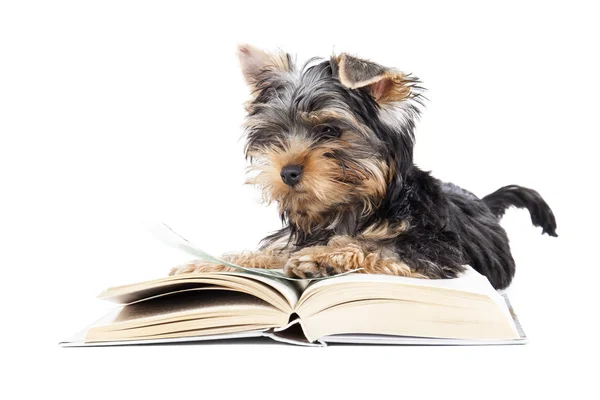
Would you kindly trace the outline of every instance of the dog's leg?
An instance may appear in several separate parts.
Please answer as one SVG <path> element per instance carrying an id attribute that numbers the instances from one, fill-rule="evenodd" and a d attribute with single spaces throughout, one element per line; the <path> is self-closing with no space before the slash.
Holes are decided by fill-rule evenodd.
<path id="1" fill-rule="evenodd" d="M 245 252 L 237 254 L 226 254 L 221 257 L 224 260 L 234 264 L 249 268 L 258 268 L 265 269 L 282 268 L 288 259 L 290 254 L 285 251 L 276 249 L 267 249 L 262 251 L 250 252 Z M 199 260 L 171 269 L 169 275 L 178 275 L 188 273 L 214 272 L 227 271 L 239 271 L 239 269 L 220 264 L 212 263 L 200 260 Z"/>
<path id="2" fill-rule="evenodd" d="M 308 247 L 291 254 L 284 268 L 285 273 L 290 276 L 295 276 L 303 278 L 311 278 L 334 275 L 352 270 L 363 273 L 382 274 L 423 278 L 427 276 L 416 272 L 405 263 L 400 260 L 392 251 L 384 248 L 377 248 L 371 243 L 364 242 L 345 236 L 336 236 L 331 239 L 327 246 L 318 246 Z"/>

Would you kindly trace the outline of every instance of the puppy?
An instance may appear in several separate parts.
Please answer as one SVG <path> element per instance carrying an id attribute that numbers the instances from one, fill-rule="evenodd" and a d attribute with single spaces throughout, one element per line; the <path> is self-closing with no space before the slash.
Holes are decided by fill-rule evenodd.
<path id="1" fill-rule="evenodd" d="M 467 264 L 488 278 L 494 288 L 501 289 L 510 285 L 515 269 L 506 233 L 498 221 L 509 206 L 529 209 L 533 224 L 551 236 L 556 236 L 556 222 L 551 209 L 535 190 L 513 185 L 504 187 L 480 199 L 470 192 L 450 183 L 441 182 L 413 164 L 414 128 L 423 99 L 420 81 L 409 74 L 343 53 L 326 61 L 312 60 L 299 68 L 286 53 L 271 54 L 247 45 L 241 45 L 238 53 L 243 74 L 252 94 L 247 108 L 245 153 L 254 173 L 248 182 L 261 187 L 266 202 L 277 202 L 284 228 L 263 239 L 258 252 L 224 255 L 228 261 L 252 268 L 282 268 L 290 276 L 310 278 L 332 275 L 358 268 L 361 272 L 425 278 L 455 278 Z M 232 269 L 226 266 L 198 262 L 172 269 L 171 274 Z"/>

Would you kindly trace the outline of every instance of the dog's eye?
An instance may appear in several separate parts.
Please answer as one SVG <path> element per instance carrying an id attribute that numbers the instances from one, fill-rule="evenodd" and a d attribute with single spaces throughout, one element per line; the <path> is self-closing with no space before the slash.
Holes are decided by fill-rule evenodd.
<path id="1" fill-rule="evenodd" d="M 335 138 L 340 137 L 341 133 L 341 131 L 337 128 L 333 126 L 329 125 L 319 125 L 314 128 L 315 132 L 316 133 L 322 138 Z"/>

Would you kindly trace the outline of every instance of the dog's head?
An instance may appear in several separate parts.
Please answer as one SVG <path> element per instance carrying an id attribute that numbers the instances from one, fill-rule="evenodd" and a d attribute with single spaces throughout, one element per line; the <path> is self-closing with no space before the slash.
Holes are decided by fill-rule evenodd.
<path id="1" fill-rule="evenodd" d="M 248 116 L 245 125 L 247 135 L 246 154 L 255 173 L 248 181 L 261 187 L 267 201 L 277 201 L 282 217 L 304 231 L 331 223 L 331 219 L 343 212 L 368 213 L 375 209 L 385 196 L 391 181 L 399 178 L 412 166 L 414 120 L 418 115 L 420 88 L 416 79 L 399 71 L 345 54 L 333 57 L 327 61 L 312 60 L 298 69 L 289 55 L 284 53 L 271 54 L 247 45 L 239 46 L 239 56 L 244 77 L 252 92 L 252 98 L 247 104 Z"/>

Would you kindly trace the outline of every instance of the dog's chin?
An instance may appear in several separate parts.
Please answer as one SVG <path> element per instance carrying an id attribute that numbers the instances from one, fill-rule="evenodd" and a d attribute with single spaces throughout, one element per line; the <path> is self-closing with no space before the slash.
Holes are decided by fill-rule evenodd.
<path id="1" fill-rule="evenodd" d="M 313 195 L 311 193 L 301 189 L 291 189 L 286 194 L 286 195 L 277 200 L 277 202 L 281 210 L 285 211 L 289 214 L 302 214 L 318 212 L 323 212 L 329 207 L 327 203 L 319 200 Z"/>
<path id="2" fill-rule="evenodd" d="M 361 203 L 361 188 L 347 182 L 335 179 L 333 177 L 323 178 L 311 176 L 292 187 L 286 185 L 278 179 L 269 180 L 263 175 L 261 180 L 257 182 L 263 193 L 263 198 L 267 204 L 272 203 L 277 204 L 278 209 L 283 218 L 301 230 L 311 231 L 321 226 L 327 226 L 335 216 L 341 212 L 358 207 L 353 203 Z"/>
<path id="3" fill-rule="evenodd" d="M 308 218 L 312 220 L 318 220 L 320 214 L 326 213 L 332 206 L 328 200 L 330 199 L 320 199 L 311 192 L 301 188 L 290 188 L 286 193 L 275 200 L 281 213 L 286 215 L 293 221 L 299 218 Z"/>

